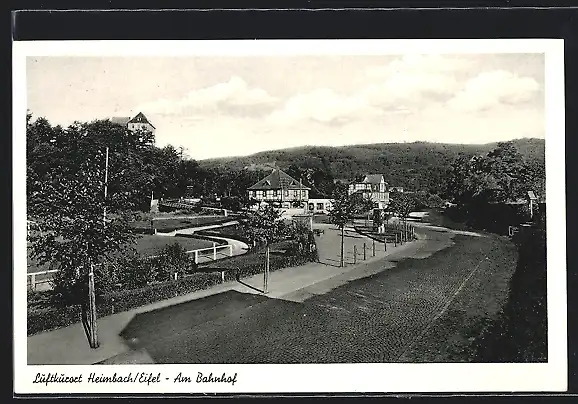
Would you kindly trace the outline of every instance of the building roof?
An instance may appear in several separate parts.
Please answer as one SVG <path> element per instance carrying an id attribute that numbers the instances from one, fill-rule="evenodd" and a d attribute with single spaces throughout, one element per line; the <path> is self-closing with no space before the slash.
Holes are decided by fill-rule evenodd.
<path id="1" fill-rule="evenodd" d="M 142 112 L 139 112 L 136 116 L 129 120 L 127 123 L 144 123 L 148 124 L 152 127 L 156 129 L 150 122 Z"/>
<path id="2" fill-rule="evenodd" d="M 363 181 L 363 183 L 378 184 L 379 184 L 384 180 L 383 175 L 379 174 L 369 174 L 367 175 L 366 175 Z"/>
<path id="3" fill-rule="evenodd" d="M 113 117 L 109 120 L 113 123 L 123 125 L 123 126 L 128 124 L 128 122 L 132 119 L 129 117 Z"/>
<path id="4" fill-rule="evenodd" d="M 247 189 L 250 190 L 256 190 L 295 189 L 299 189 L 310 190 L 310 188 L 299 183 L 299 181 L 290 176 L 286 173 L 279 169 L 275 169 L 269 175 L 262 179 L 252 186 Z"/>

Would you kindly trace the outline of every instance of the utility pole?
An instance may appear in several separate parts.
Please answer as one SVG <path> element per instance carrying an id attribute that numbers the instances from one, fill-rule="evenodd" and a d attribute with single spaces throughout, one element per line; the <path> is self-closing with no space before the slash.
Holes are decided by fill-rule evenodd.
<path id="1" fill-rule="evenodd" d="M 95 294 L 94 275 L 94 264 L 90 261 L 89 280 L 89 313 L 90 335 L 90 339 L 89 343 L 91 348 L 95 349 L 99 347 L 98 337 L 97 333 L 96 310 Z"/>
<path id="2" fill-rule="evenodd" d="M 344 267 L 344 224 L 341 228 L 341 252 L 340 263 L 340 267 Z"/>
<path id="3" fill-rule="evenodd" d="M 95 295 L 95 282 L 94 265 L 92 261 L 89 264 L 88 284 L 89 300 L 89 308 L 88 319 L 90 332 L 89 343 L 91 348 L 96 349 L 99 345 L 97 331 L 97 319 Z M 106 213 L 107 215 L 106 207 L 107 189 L 108 177 L 109 155 L 109 148 L 106 146 L 105 165 L 104 194 L 103 224 L 103 227 L 106 227 Z"/>
<path id="4" fill-rule="evenodd" d="M 268 293 L 268 278 L 269 274 L 270 256 L 270 251 L 269 244 L 267 244 L 265 253 L 266 263 L 265 261 L 264 280 L 264 294 Z"/>
<path id="5" fill-rule="evenodd" d="M 107 191 L 108 175 L 109 155 L 109 149 L 110 148 L 106 147 L 105 165 L 105 169 L 104 190 L 104 206 L 103 223 L 105 227 L 106 225 L 106 213 L 107 215 L 106 206 Z"/>

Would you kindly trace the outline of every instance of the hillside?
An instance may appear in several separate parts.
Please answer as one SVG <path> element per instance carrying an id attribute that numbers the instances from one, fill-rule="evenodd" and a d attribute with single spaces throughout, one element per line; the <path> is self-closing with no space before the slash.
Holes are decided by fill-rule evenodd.
<path id="1" fill-rule="evenodd" d="M 480 145 L 444 144 L 421 142 L 412 143 L 392 143 L 359 145 L 338 147 L 308 146 L 262 152 L 248 156 L 203 160 L 199 161 L 200 166 L 208 168 L 243 169 L 267 169 L 275 166 L 286 170 L 291 164 L 303 168 L 317 168 L 328 167 L 334 178 L 348 180 L 367 173 L 382 173 L 389 184 L 415 190 L 427 189 L 433 192 L 441 192 L 444 182 L 444 178 L 454 159 L 459 155 L 485 154 L 496 147 L 496 143 Z M 545 143 L 543 139 L 518 139 L 513 142 L 525 159 L 543 161 L 544 157 Z"/>

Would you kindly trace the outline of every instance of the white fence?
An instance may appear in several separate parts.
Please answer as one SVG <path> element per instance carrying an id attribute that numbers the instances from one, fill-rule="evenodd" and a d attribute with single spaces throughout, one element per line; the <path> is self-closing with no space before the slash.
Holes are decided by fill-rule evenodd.
<path id="1" fill-rule="evenodd" d="M 233 246 L 229 244 L 225 245 L 218 245 L 214 242 L 212 247 L 191 250 L 186 252 L 188 254 L 194 254 L 194 260 L 195 264 L 203 263 L 217 260 L 221 258 L 230 257 L 233 255 Z M 27 273 L 27 282 L 28 288 L 32 291 L 43 291 L 51 289 L 50 281 L 53 273 L 58 272 L 58 270 L 50 270 L 48 271 L 43 271 L 39 272 Z M 147 258 L 155 258 L 159 256 L 151 256 Z"/>
<path id="2" fill-rule="evenodd" d="M 45 271 L 30 273 L 27 274 L 27 284 L 29 289 L 33 291 L 42 291 L 51 289 L 50 281 L 52 277 L 51 275 L 59 270 L 49 270 Z"/>

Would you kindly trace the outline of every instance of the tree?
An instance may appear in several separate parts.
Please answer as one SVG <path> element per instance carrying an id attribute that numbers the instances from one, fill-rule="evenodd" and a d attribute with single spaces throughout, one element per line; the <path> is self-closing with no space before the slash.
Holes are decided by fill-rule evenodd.
<path id="1" fill-rule="evenodd" d="M 247 213 L 241 222 L 242 228 L 249 239 L 256 243 L 265 244 L 266 250 L 264 278 L 264 292 L 267 293 L 269 268 L 270 243 L 278 240 L 282 235 L 286 234 L 287 229 L 282 219 L 282 212 L 269 205 L 264 205 L 259 207 L 256 211 Z"/>
<path id="2" fill-rule="evenodd" d="M 407 218 L 411 212 L 415 209 L 416 205 L 416 198 L 414 195 L 400 192 L 393 192 L 391 196 L 390 209 L 393 213 L 394 212 L 400 219 L 401 217 L 404 229 L 404 239 L 406 236 L 405 231 L 407 224 Z"/>
<path id="3" fill-rule="evenodd" d="M 356 207 L 355 201 L 349 196 L 346 186 L 341 185 L 335 188 L 333 195 L 333 199 L 332 206 L 328 213 L 331 223 L 335 224 L 341 231 L 341 251 L 340 266 L 344 267 L 344 229 L 347 223 L 349 223 L 353 218 L 355 213 Z"/>
<path id="4" fill-rule="evenodd" d="M 132 248 L 133 235 L 128 226 L 130 210 L 133 205 L 132 195 L 123 176 L 109 176 L 109 184 L 114 191 L 104 197 L 105 171 L 105 151 L 102 140 L 108 136 L 115 142 L 115 136 L 120 135 L 119 129 L 106 124 L 75 124 L 64 130 L 57 127 L 50 132 L 44 119 L 32 122 L 28 119 L 27 134 L 36 145 L 29 153 L 30 160 L 28 167 L 33 173 L 27 191 L 28 213 L 40 223 L 44 231 L 31 237 L 31 256 L 40 263 L 59 269 L 54 278 L 53 295 L 63 304 L 85 304 L 88 295 L 87 276 L 92 266 L 97 272 L 95 283 L 97 296 L 103 294 L 114 278 L 114 273 L 108 270 L 107 262 L 116 260 Z M 43 143 L 51 154 L 38 154 L 38 148 Z M 110 214 L 106 223 L 104 217 L 105 207 Z M 42 166 L 38 160 L 49 158 L 48 162 Z M 40 127 L 45 138 L 38 136 Z M 106 132 L 97 134 L 96 129 Z"/>
<path id="5" fill-rule="evenodd" d="M 282 220 L 282 212 L 269 205 L 262 205 L 255 211 L 246 213 L 241 220 L 241 226 L 248 239 L 254 242 L 267 245 L 279 239 L 285 229 L 285 226 Z"/>

